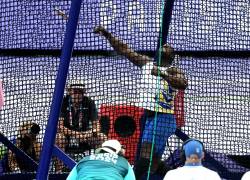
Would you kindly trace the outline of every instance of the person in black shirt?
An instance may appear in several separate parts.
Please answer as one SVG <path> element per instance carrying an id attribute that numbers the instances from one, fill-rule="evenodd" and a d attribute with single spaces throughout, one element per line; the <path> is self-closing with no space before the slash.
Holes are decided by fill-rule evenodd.
<path id="1" fill-rule="evenodd" d="M 67 95 L 63 99 L 59 121 L 59 128 L 57 142 L 58 146 L 62 148 L 66 153 L 73 154 L 77 154 L 85 152 L 89 152 L 92 149 L 94 149 L 102 144 L 106 139 L 106 135 L 100 132 L 100 127 L 98 119 L 98 114 L 97 109 L 95 103 L 91 98 L 86 96 L 86 91 L 85 86 L 83 83 L 75 81 L 75 82 L 71 83 L 67 89 Z"/>
<path id="2" fill-rule="evenodd" d="M 95 103 L 90 97 L 85 96 L 86 91 L 84 85 L 82 84 L 71 84 L 68 89 L 68 94 L 64 97 L 62 106 L 60 118 L 63 118 L 64 126 L 72 130 L 82 131 L 86 131 L 92 129 L 92 126 L 97 126 L 98 115 Z"/>

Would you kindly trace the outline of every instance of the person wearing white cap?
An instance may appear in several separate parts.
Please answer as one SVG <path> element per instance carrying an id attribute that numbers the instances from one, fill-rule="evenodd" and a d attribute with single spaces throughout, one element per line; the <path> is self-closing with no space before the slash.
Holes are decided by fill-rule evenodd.
<path id="1" fill-rule="evenodd" d="M 242 177 L 241 180 L 250 180 L 250 171 L 246 172 Z"/>
<path id="2" fill-rule="evenodd" d="M 78 161 L 77 157 L 80 154 L 89 155 L 92 149 L 96 149 L 98 147 L 107 139 L 105 134 L 101 132 L 101 127 L 99 122 L 97 108 L 95 102 L 91 98 L 86 95 L 86 88 L 84 82 L 80 80 L 71 80 L 68 84 L 67 88 L 67 92 L 66 96 L 64 96 L 59 119 L 59 123 L 57 137 L 56 141 L 58 146 L 67 153 L 72 155 L 75 160 Z M 55 164 L 56 171 L 58 172 L 62 171 L 63 165 L 61 161 L 56 161 Z"/>
<path id="3" fill-rule="evenodd" d="M 186 141 L 185 141 L 182 146 L 182 150 L 186 160 L 185 161 L 185 165 L 176 169 L 168 171 L 164 178 L 164 180 L 219 180 L 221 179 L 217 172 L 211 170 L 207 168 L 202 166 L 202 160 L 204 157 L 204 148 L 203 143 L 198 140 L 194 139 L 190 139 Z"/>
<path id="4" fill-rule="evenodd" d="M 102 144 L 101 148 L 97 149 L 95 153 L 89 156 L 84 157 L 72 170 L 69 175 L 68 174 L 67 180 L 98 180 L 96 179 L 105 180 L 135 180 L 135 177 L 134 172 L 131 166 L 128 161 L 124 158 L 125 150 L 118 140 L 107 140 Z"/>

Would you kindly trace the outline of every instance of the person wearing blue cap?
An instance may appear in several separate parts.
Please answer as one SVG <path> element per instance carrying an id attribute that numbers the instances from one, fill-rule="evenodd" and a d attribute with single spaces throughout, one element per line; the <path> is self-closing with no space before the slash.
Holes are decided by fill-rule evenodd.
<path id="1" fill-rule="evenodd" d="M 185 141 L 182 146 L 182 150 L 185 156 L 185 165 L 176 169 L 168 171 L 164 178 L 164 180 L 219 180 L 221 179 L 217 172 L 211 170 L 207 168 L 202 166 L 202 160 L 204 157 L 204 150 L 203 143 L 198 140 L 194 139 L 190 139 L 186 141 Z"/>

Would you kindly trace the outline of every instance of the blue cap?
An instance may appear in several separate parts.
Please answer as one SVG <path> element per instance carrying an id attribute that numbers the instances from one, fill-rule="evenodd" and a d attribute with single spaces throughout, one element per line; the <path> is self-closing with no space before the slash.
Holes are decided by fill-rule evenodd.
<path id="1" fill-rule="evenodd" d="M 200 158 L 202 158 L 203 150 L 203 144 L 202 146 L 201 142 L 194 140 L 190 140 L 190 141 L 186 143 L 183 147 L 184 152 L 185 150 L 185 155 L 186 157 L 190 157 L 192 155 L 196 155 Z"/>

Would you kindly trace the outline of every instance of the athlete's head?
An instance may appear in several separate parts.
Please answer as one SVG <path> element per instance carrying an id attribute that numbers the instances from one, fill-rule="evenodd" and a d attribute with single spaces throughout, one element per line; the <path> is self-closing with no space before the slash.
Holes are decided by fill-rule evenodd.
<path id="1" fill-rule="evenodd" d="M 97 152 L 98 153 L 102 151 L 107 152 L 112 154 L 116 154 L 124 156 L 125 154 L 125 150 L 123 146 L 122 146 L 118 140 L 108 140 L 106 141 L 102 144 L 101 148 L 97 149 L 96 153 Z"/>
<path id="2" fill-rule="evenodd" d="M 161 52 L 161 60 L 160 65 L 166 67 L 166 66 L 170 66 L 172 63 L 174 59 L 175 55 L 174 49 L 169 45 L 168 44 L 164 44 L 162 47 Z"/>

